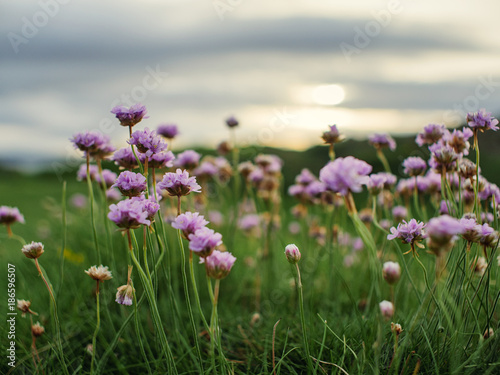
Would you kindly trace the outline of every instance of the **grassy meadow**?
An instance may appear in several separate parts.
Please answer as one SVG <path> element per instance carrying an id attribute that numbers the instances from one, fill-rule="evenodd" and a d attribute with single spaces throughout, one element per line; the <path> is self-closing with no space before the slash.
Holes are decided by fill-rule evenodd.
<path id="1" fill-rule="evenodd" d="M 76 180 L 76 170 L 59 178 L 51 172 L 29 175 L 5 170 L 0 180 L 0 205 L 20 208 L 26 223 L 14 223 L 10 237 L 4 225 L 0 226 L 1 289 L 8 290 L 7 264 L 15 266 L 15 300 L 31 300 L 30 309 L 38 314 L 15 315 L 15 368 L 5 356 L 9 349 L 9 325 L 2 324 L 0 345 L 3 355 L 0 365 L 1 374 L 390 374 L 500 374 L 499 306 L 500 284 L 498 241 L 498 203 L 495 194 L 499 134 L 488 130 L 488 137 L 478 132 L 478 149 L 472 149 L 473 137 L 467 152 L 458 153 L 449 170 L 437 170 L 439 187 L 435 190 L 399 189 L 395 183 L 371 194 L 363 183 L 362 191 L 341 195 L 329 189 L 311 195 L 301 193 L 292 198 L 288 190 L 304 167 L 310 169 L 317 182 L 320 170 L 328 164 L 352 155 L 374 167 L 370 173 L 391 172 L 398 181 L 417 179 L 406 176 L 401 165 L 407 156 L 434 157 L 426 145 L 419 148 L 412 137 L 397 139 L 397 150 L 377 149 L 367 143 L 347 140 L 334 146 L 334 158 L 318 133 L 318 147 L 302 152 L 261 148 L 233 151 L 224 156 L 230 168 L 211 176 L 196 175 L 202 191 L 180 197 L 163 194 L 154 222 L 124 231 L 108 218 L 109 206 L 117 203 L 106 198 L 101 184 L 91 181 L 94 202 L 91 210 L 89 184 Z M 170 224 L 178 217 L 177 202 L 181 200 L 181 212 L 198 212 L 211 222 L 206 226 L 223 236 L 218 250 L 231 252 L 237 261 L 224 279 L 211 278 L 188 241 Z M 431 219 L 446 213 L 457 221 L 467 213 L 474 213 L 479 227 L 486 225 L 492 230 L 471 240 L 461 230 L 449 237 L 437 251 L 424 231 Z M 278 154 L 284 165 L 259 181 L 251 181 L 238 171 L 238 163 L 246 159 L 259 169 L 258 155 Z M 462 159 L 476 161 L 480 149 L 482 173 L 493 192 L 481 195 L 477 177 L 458 177 Z M 404 242 L 387 238 L 399 225 L 412 219 L 425 224 L 422 238 Z M 20 249 L 33 241 L 44 243 L 44 253 L 37 259 L 54 296 L 55 304 L 34 263 Z M 133 265 L 130 284 L 134 289 L 131 306 L 115 303 L 117 288 L 127 284 L 128 265 Z M 101 264 L 110 268 L 112 279 L 96 282 L 83 271 Z M 401 271 L 396 281 L 389 283 L 382 270 L 388 261 L 398 263 Z M 286 260 L 285 247 L 294 243 L 302 253 L 299 261 L 292 264 Z M 39 321 L 46 331 L 34 340 L 30 326 Z M 0 303 L 4 319 L 10 318 L 6 296 Z M 158 182 L 165 173 L 175 173 L 175 168 L 156 170 Z M 103 161 L 103 167 L 121 173 L 112 161 Z M 75 193 L 86 197 L 82 206 L 75 205 Z M 401 218 L 392 211 L 396 205 L 406 210 Z M 392 312 L 383 309 L 382 301 L 391 302 Z M 199 150 L 204 155 L 216 155 L 215 150 Z M 152 170 L 148 170 L 148 187 L 152 185 Z"/>

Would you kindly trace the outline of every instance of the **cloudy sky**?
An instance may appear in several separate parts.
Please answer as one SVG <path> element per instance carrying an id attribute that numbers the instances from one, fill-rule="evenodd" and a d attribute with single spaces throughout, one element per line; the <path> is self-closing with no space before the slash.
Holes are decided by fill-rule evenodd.
<path id="1" fill-rule="evenodd" d="M 110 135 L 117 147 L 123 145 L 128 131 L 119 126 L 110 111 L 114 105 L 141 102 L 147 106 L 150 118 L 139 125 L 154 128 L 161 123 L 177 123 L 182 133 L 174 147 L 200 145 L 214 146 L 228 136 L 223 119 L 234 114 L 241 122 L 238 137 L 241 144 L 255 143 L 299 149 L 318 143 L 320 134 L 330 124 L 337 124 L 346 135 L 359 138 L 375 132 L 406 133 L 416 132 L 429 123 L 443 123 L 452 126 L 460 122 L 467 112 L 485 108 L 498 116 L 500 112 L 500 40 L 494 31 L 500 12 L 500 3 L 489 0 L 463 1 L 358 0 L 352 2 L 332 0 L 118 0 L 28 0 L 0 3 L 0 159 L 66 157 L 72 154 L 68 139 L 77 131 L 100 130 Z"/>

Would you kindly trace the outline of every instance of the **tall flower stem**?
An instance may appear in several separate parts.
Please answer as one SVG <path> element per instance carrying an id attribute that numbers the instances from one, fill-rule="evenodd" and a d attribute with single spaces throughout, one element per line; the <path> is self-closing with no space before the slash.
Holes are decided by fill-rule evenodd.
<path id="1" fill-rule="evenodd" d="M 387 159 L 380 148 L 377 148 L 377 156 L 383 165 L 386 172 L 391 173 L 391 170 L 388 162 Z"/>
<path id="2" fill-rule="evenodd" d="M 149 303 L 150 304 L 151 314 L 156 333 L 158 337 L 163 351 L 167 358 L 168 372 L 170 374 L 178 374 L 175 364 L 172 352 L 170 347 L 162 324 L 162 320 L 156 303 L 153 286 L 141 266 L 134 253 L 131 239 L 131 235 L 135 239 L 135 234 L 129 230 L 127 230 L 127 235 L 129 243 L 129 253 L 138 272 L 144 287 L 145 292 Z"/>
<path id="3" fill-rule="evenodd" d="M 478 221 L 481 220 L 480 213 L 480 203 L 478 195 L 479 191 L 479 187 L 480 183 L 479 178 L 479 170 L 480 156 L 478 140 L 477 134 L 477 130 L 475 128 L 473 132 L 474 136 L 474 147 L 476 154 L 476 180 L 474 194 L 475 196 L 474 205 L 476 217 Z"/>
<path id="4" fill-rule="evenodd" d="M 299 306 L 301 323 L 303 334 L 303 342 L 308 368 L 308 372 L 309 374 L 313 366 L 310 354 L 308 341 L 307 336 L 307 328 L 306 324 L 304 311 L 303 292 L 303 286 L 301 280 L 301 276 L 299 268 L 298 263 L 295 263 L 296 270 L 297 274 L 297 289 L 299 302 Z"/>
<path id="5" fill-rule="evenodd" d="M 193 336 L 195 342 L 197 354 L 199 361 L 199 365 L 203 373 L 203 369 L 201 353 L 196 326 L 191 305 L 188 286 L 187 280 L 186 269 L 186 264 L 185 253 L 181 235 L 181 230 L 178 230 L 178 240 L 181 253 L 181 270 L 183 282 L 185 296 L 188 313 Z M 194 272 L 193 275 L 193 288 L 198 299 L 198 295 L 194 278 Z M 203 316 L 201 309 L 201 303 L 199 306 L 201 315 Z M 179 201 L 180 203 L 180 196 Z"/>
<path id="6" fill-rule="evenodd" d="M 99 299 L 100 301 L 99 294 L 99 280 L 96 280 L 96 305 L 97 303 L 96 314 L 97 319 L 96 322 L 96 327 L 93 335 L 92 342 L 92 349 L 91 370 L 91 374 L 94 374 L 95 352 L 96 354 L 96 340 L 100 327 L 100 308 Z"/>
<path id="7" fill-rule="evenodd" d="M 94 197 L 92 183 L 90 175 L 90 157 L 88 151 L 86 154 L 87 180 L 87 183 L 89 192 L 90 204 L 91 218 L 91 222 L 93 233 L 94 243 L 98 256 L 98 262 L 101 263 L 101 257 L 100 250 L 97 237 L 97 233 L 96 229 L 94 211 Z"/>
<path id="8" fill-rule="evenodd" d="M 54 321 L 55 322 L 56 336 L 56 348 L 57 348 L 56 352 L 62 365 L 63 370 L 66 375 L 70 375 L 69 374 L 66 363 L 65 364 L 64 354 L 62 349 L 60 328 L 60 324 L 57 311 L 57 306 L 53 291 L 51 285 L 49 284 L 42 271 L 37 258 L 34 258 L 35 264 L 38 271 L 49 292 L 52 304 Z"/>

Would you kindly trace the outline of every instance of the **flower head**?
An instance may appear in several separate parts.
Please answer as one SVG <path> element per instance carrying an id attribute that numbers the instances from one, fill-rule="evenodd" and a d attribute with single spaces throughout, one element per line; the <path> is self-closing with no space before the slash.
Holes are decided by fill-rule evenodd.
<path id="1" fill-rule="evenodd" d="M 138 228 L 141 224 L 149 226 L 152 222 L 148 219 L 149 213 L 143 200 L 139 199 L 126 199 L 115 204 L 109 205 L 110 211 L 108 214 L 108 218 L 114 222 L 118 227 L 126 229 L 134 228 Z"/>
<path id="2" fill-rule="evenodd" d="M 441 142 L 439 142 L 428 147 L 431 152 L 431 158 L 429 161 L 429 165 L 433 168 L 436 173 L 442 173 L 443 169 L 447 172 L 455 169 L 457 161 L 459 156 L 451 146 Z"/>
<path id="3" fill-rule="evenodd" d="M 122 148 L 116 151 L 113 155 L 112 159 L 115 163 L 117 165 L 121 168 L 128 169 L 133 169 L 137 167 L 138 165 L 137 161 L 130 147 L 125 147 L 127 148 Z"/>
<path id="4" fill-rule="evenodd" d="M 215 249 L 209 256 L 200 259 L 200 263 L 205 263 L 205 268 L 208 276 L 215 279 L 223 279 L 228 275 L 236 260 L 236 259 L 231 253 L 227 252 L 221 252 Z"/>
<path id="5" fill-rule="evenodd" d="M 320 170 L 320 180 L 325 184 L 327 189 L 345 196 L 351 191 L 354 192 L 360 192 L 362 189 L 362 184 L 367 181 L 367 175 L 371 172 L 372 168 L 368 163 L 350 156 L 343 158 L 338 158 L 330 162 Z"/>
<path id="6" fill-rule="evenodd" d="M 486 130 L 491 130 L 495 131 L 499 129 L 497 125 L 498 125 L 499 121 L 491 116 L 491 112 L 486 112 L 485 109 L 481 109 L 475 113 L 468 113 L 466 118 L 468 126 L 472 128 L 474 131 L 479 130 L 482 132 Z"/>
<path id="7" fill-rule="evenodd" d="M 173 166 L 173 162 L 175 158 L 174 154 L 170 151 L 164 151 L 158 153 L 152 154 L 148 159 L 148 166 L 152 168 L 169 168 Z M 144 165 L 147 154 L 139 153 L 138 157 Z"/>
<path id="8" fill-rule="evenodd" d="M 192 169 L 198 166 L 201 156 L 202 155 L 193 150 L 187 150 L 177 155 L 176 159 L 174 163 L 175 167 L 188 169 Z"/>
<path id="9" fill-rule="evenodd" d="M 425 171 L 427 168 L 427 164 L 422 158 L 418 157 L 408 157 L 408 158 L 404 160 L 403 165 L 404 169 L 404 173 L 410 176 L 416 176 L 423 175 Z"/>
<path id="10" fill-rule="evenodd" d="M 124 106 L 117 106 L 112 109 L 111 113 L 115 114 L 117 118 L 122 126 L 132 127 L 138 123 L 144 118 L 148 118 L 147 113 L 146 107 L 140 104 L 136 104 L 128 108 Z"/>
<path id="11" fill-rule="evenodd" d="M 379 303 L 379 305 L 380 311 L 384 319 L 388 320 L 393 316 L 394 312 L 394 305 L 389 301 L 385 300 Z"/>
<path id="12" fill-rule="evenodd" d="M 375 147 L 376 149 L 389 148 L 393 152 L 396 148 L 396 144 L 393 138 L 388 134 L 374 134 L 369 137 L 369 143 Z"/>
<path id="13" fill-rule="evenodd" d="M 365 183 L 370 194 L 374 195 L 378 195 L 383 189 L 386 182 L 386 178 L 385 174 L 381 174 L 377 173 L 378 174 L 371 174 Z"/>
<path id="14" fill-rule="evenodd" d="M 239 123 L 237 119 L 233 116 L 231 116 L 225 120 L 226 124 L 229 128 L 233 128 L 239 125 Z"/>
<path id="15" fill-rule="evenodd" d="M 140 173 L 136 173 L 128 171 L 122 171 L 116 180 L 116 182 L 111 186 L 116 188 L 125 196 L 129 197 L 138 196 L 142 194 L 147 188 L 147 184 L 146 177 Z"/>
<path id="16" fill-rule="evenodd" d="M 203 228 L 196 230 L 194 234 L 190 234 L 188 237 L 189 241 L 189 249 L 195 252 L 201 257 L 205 257 L 209 255 L 213 252 L 216 247 L 222 244 L 222 235 L 204 226 Z"/>
<path id="17" fill-rule="evenodd" d="M 21 223 L 25 223 L 24 216 L 22 215 L 17 207 L 1 206 L 0 207 L 0 224 L 9 225 L 10 225 L 17 222 Z"/>
<path id="18" fill-rule="evenodd" d="M 293 264 L 298 263 L 301 258 L 301 254 L 299 248 L 294 244 L 290 244 L 285 247 L 285 254 L 287 259 L 289 263 Z"/>
<path id="19" fill-rule="evenodd" d="M 427 242 L 429 249 L 437 255 L 440 255 L 442 251 L 447 251 L 451 249 L 458 235 L 462 233 L 464 229 L 460 221 L 459 220 L 448 215 L 443 215 L 441 216 L 430 219 L 426 227 L 426 231 L 428 236 L 428 240 Z"/>
<path id="20" fill-rule="evenodd" d="M 399 224 L 398 224 L 397 228 L 393 227 L 390 228 L 391 233 L 387 237 L 388 241 L 397 238 L 401 239 L 403 243 L 411 244 L 411 251 L 415 252 L 414 245 L 421 247 L 422 246 L 418 243 L 427 236 L 423 230 L 426 226 L 423 222 L 419 222 L 415 219 L 411 219 L 408 223 L 404 220 Z"/>
<path id="21" fill-rule="evenodd" d="M 152 222 L 154 221 L 154 217 L 159 210 L 160 209 L 160 205 L 156 202 L 152 196 L 148 198 L 145 197 L 141 195 L 141 196 L 134 197 L 133 196 L 131 200 L 134 202 L 138 202 L 142 207 L 143 211 L 146 212 L 147 216 L 146 217 L 148 221 Z"/>
<path id="22" fill-rule="evenodd" d="M 92 266 L 87 270 L 83 271 L 93 279 L 100 282 L 111 279 L 112 277 L 111 273 L 108 268 L 109 267 L 101 265 L 99 266 Z"/>
<path id="23" fill-rule="evenodd" d="M 191 213 L 193 212 L 185 212 L 185 213 L 178 215 L 172 224 L 171 224 L 173 228 L 181 230 L 185 238 L 188 238 L 190 234 L 194 234 L 197 230 L 202 228 L 206 226 L 209 222 L 205 220 L 203 215 L 201 215 L 197 212 Z"/>
<path id="24" fill-rule="evenodd" d="M 91 156 L 97 159 L 102 159 L 109 155 L 115 151 L 114 147 L 110 144 L 110 140 L 108 136 L 96 131 L 87 131 L 83 133 L 79 133 L 75 134 L 71 140 L 74 145 L 74 147 L 89 154 Z"/>
<path id="25" fill-rule="evenodd" d="M 257 235 L 259 234 L 259 226 L 261 222 L 261 219 L 259 215 L 255 214 L 249 214 L 242 216 L 238 221 L 238 227 L 248 234 L 253 233 Z"/>
<path id="26" fill-rule="evenodd" d="M 179 133 L 177 125 L 173 124 L 160 124 L 157 128 L 157 134 L 158 134 L 170 140 L 175 138 Z"/>
<path id="27" fill-rule="evenodd" d="M 416 138 L 416 142 L 420 147 L 426 144 L 431 144 L 435 143 L 441 139 L 445 133 L 446 129 L 445 125 L 433 124 L 429 124 L 424 128 L 423 132 L 419 133 Z"/>
<path id="28" fill-rule="evenodd" d="M 463 128 L 462 131 L 456 129 L 451 133 L 447 132 L 444 137 L 446 143 L 452 147 L 458 155 L 459 154 L 468 155 L 469 153 L 470 144 L 468 141 L 469 138 L 473 136 L 473 131 L 469 128 Z"/>
<path id="29" fill-rule="evenodd" d="M 174 196 L 182 196 L 190 194 L 192 192 L 200 192 L 201 187 L 196 181 L 196 177 L 189 177 L 189 173 L 185 170 L 177 169 L 175 173 L 171 172 L 165 173 L 165 174 L 161 182 L 157 185 L 159 189 L 167 191 L 169 195 Z"/>
<path id="30" fill-rule="evenodd" d="M 392 285 L 398 281 L 399 281 L 401 274 L 401 270 L 400 266 L 397 262 L 393 262 L 389 261 L 390 262 L 385 262 L 383 265 L 383 278 L 385 279 L 387 283 Z"/>
<path id="31" fill-rule="evenodd" d="M 116 302 L 123 305 L 130 306 L 132 305 L 133 301 L 133 295 L 135 291 L 135 290 L 131 284 L 131 278 L 132 266 L 128 266 L 128 273 L 127 284 L 119 287 L 117 289 L 116 297 L 115 302 Z"/>
<path id="32" fill-rule="evenodd" d="M 330 130 L 323 133 L 321 138 L 322 138 L 325 143 L 326 144 L 330 144 L 330 145 L 341 142 L 346 137 L 342 136 L 338 130 L 336 125 L 329 125 L 330 129 Z"/>
<path id="33" fill-rule="evenodd" d="M 33 336 L 38 337 L 40 337 L 45 331 L 44 327 L 38 322 L 34 324 L 33 324 L 31 328 L 31 329 Z"/>
<path id="34" fill-rule="evenodd" d="M 34 242 L 34 241 L 29 244 L 23 246 L 22 249 L 23 254 L 28 258 L 32 259 L 36 259 L 40 257 L 44 252 L 44 245 L 40 242 Z"/>
<path id="35" fill-rule="evenodd" d="M 155 154 L 167 149 L 167 145 L 161 137 L 157 135 L 155 131 L 150 131 L 147 127 L 143 130 L 138 130 L 133 133 L 131 138 L 127 142 L 131 145 L 135 145 L 140 153 L 144 153 L 146 157 L 150 157 Z"/>
<path id="36" fill-rule="evenodd" d="M 22 313 L 23 318 L 27 313 L 35 315 L 39 315 L 38 314 L 30 309 L 31 303 L 31 301 L 23 300 L 17 300 L 17 307 Z"/>

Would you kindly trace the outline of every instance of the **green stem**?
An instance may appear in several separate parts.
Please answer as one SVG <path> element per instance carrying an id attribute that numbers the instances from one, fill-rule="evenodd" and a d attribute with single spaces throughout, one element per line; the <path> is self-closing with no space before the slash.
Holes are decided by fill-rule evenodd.
<path id="1" fill-rule="evenodd" d="M 89 194 L 90 201 L 91 221 L 92 228 L 95 248 L 97 252 L 98 256 L 98 264 L 102 263 L 101 260 L 100 248 L 99 247 L 95 222 L 94 207 L 94 197 L 92 183 L 90 173 L 90 157 L 87 151 L 86 155 L 87 173 L 87 182 Z"/>
<path id="2" fill-rule="evenodd" d="M 181 251 L 181 270 L 185 295 L 186 303 L 188 310 L 188 314 L 191 325 L 193 337 L 195 342 L 197 354 L 199 362 L 199 366 L 203 374 L 203 368 L 201 352 L 198 337 L 198 335 L 195 323 L 192 309 L 190 299 L 187 280 L 186 269 L 186 264 L 185 253 L 181 235 L 181 230 L 177 230 L 179 246 Z M 180 207 L 180 196 L 178 201 Z"/>
<path id="3" fill-rule="evenodd" d="M 57 311 L 57 306 L 53 291 L 51 285 L 49 284 L 42 271 L 37 258 L 34 258 L 35 264 L 38 271 L 49 292 L 52 304 L 53 310 L 53 315 L 55 324 L 56 332 L 56 343 L 57 353 L 60 361 L 63 366 L 63 370 L 66 375 L 70 375 L 69 374 L 66 363 L 65 364 L 64 354 L 62 348 L 61 339 L 60 324 Z"/>
<path id="4" fill-rule="evenodd" d="M 191 280 L 193 287 L 194 294 L 198 309 L 204 325 L 205 329 L 209 330 L 209 326 L 204 315 L 201 304 L 198 291 L 197 289 L 197 285 L 195 277 L 193 262 L 193 253 L 194 252 L 190 251 L 189 260 L 189 264 Z"/>
<path id="5" fill-rule="evenodd" d="M 132 234 L 135 242 L 135 234 L 128 229 L 128 234 L 130 254 L 138 272 L 144 287 L 148 301 L 150 305 L 153 322 L 157 336 L 159 337 L 163 352 L 166 354 L 167 358 L 168 370 L 169 368 L 168 374 L 173 373 L 177 374 L 177 368 L 176 368 L 172 352 L 170 347 L 162 324 L 162 320 L 155 300 L 154 291 L 150 281 L 144 272 L 134 253 L 130 239 L 130 234 Z"/>
<path id="6" fill-rule="evenodd" d="M 96 326 L 93 337 L 92 342 L 92 350 L 91 369 L 91 374 L 94 374 L 94 368 L 96 349 L 96 340 L 97 336 L 100 326 L 100 315 L 99 294 L 99 280 L 96 280 L 97 284 L 96 289 L 96 293 L 97 311 L 96 309 L 97 319 Z"/>
<path id="7" fill-rule="evenodd" d="M 67 184 L 64 180 L 62 190 L 62 198 L 61 202 L 62 208 L 62 241 L 61 245 L 60 264 L 60 279 L 57 294 L 59 296 L 63 284 L 64 276 L 64 251 L 66 247 L 66 188 Z"/>
<path id="8" fill-rule="evenodd" d="M 297 274 L 297 287 L 299 302 L 300 316 L 303 334 L 303 342 L 308 368 L 308 374 L 314 368 L 312 362 L 310 354 L 307 336 L 307 328 L 306 324 L 304 311 L 303 292 L 303 286 L 301 280 L 301 276 L 299 268 L 298 263 L 295 263 L 296 270 Z"/>

